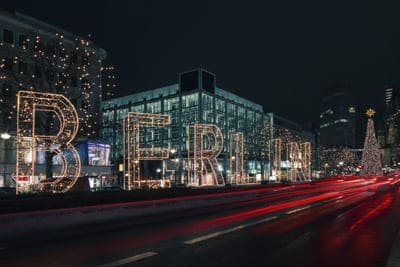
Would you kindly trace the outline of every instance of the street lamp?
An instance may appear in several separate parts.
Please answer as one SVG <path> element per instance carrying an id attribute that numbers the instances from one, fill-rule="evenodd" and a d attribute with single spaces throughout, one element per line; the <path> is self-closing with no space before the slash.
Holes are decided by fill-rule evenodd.
<path id="1" fill-rule="evenodd" d="M 161 169 L 159 168 L 157 168 L 156 171 L 158 175 L 158 178 L 162 178 L 160 177 Z"/>
<path id="2" fill-rule="evenodd" d="M 6 181 L 6 141 L 11 138 L 11 135 L 9 133 L 5 132 L 2 132 L 0 136 L 4 143 L 3 161 L 3 185 L 5 185 Z"/>
<path id="3" fill-rule="evenodd" d="M 340 174 L 343 174 L 343 166 L 344 162 L 342 161 L 340 161 L 338 165 L 338 167 L 340 168 L 339 171 L 340 169 Z"/>
<path id="4" fill-rule="evenodd" d="M 170 183 L 173 182 L 176 186 L 177 181 L 176 180 L 176 174 L 175 176 L 176 169 L 178 165 L 179 161 L 179 158 L 176 158 L 175 155 L 177 151 L 175 148 L 171 148 L 170 151 L 172 160 L 170 161 L 174 162 L 173 167 L 172 173 L 173 171 L 172 178 L 173 179 L 171 182 L 171 176 L 170 179 Z M 163 177 L 165 176 L 164 174 Z"/>
<path id="5" fill-rule="evenodd" d="M 329 167 L 328 163 L 325 163 L 324 166 L 324 175 L 327 176 L 327 174 L 326 172 L 328 165 Z"/>
<path id="6" fill-rule="evenodd" d="M 2 138 L 0 139 L 6 140 L 10 139 L 11 135 L 9 133 L 5 132 L 4 132 L 2 133 L 1 133 L 0 137 Z"/>

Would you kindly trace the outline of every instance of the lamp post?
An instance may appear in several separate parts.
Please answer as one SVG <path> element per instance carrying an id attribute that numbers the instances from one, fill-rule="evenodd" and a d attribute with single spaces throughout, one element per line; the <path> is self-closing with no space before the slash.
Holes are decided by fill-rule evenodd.
<path id="1" fill-rule="evenodd" d="M 324 166 L 324 172 L 325 178 L 327 176 L 326 169 L 327 171 L 328 163 L 325 163 Z"/>
<path id="2" fill-rule="evenodd" d="M 161 168 L 157 168 L 156 171 L 158 175 L 158 178 L 162 178 L 160 177 L 161 173 Z"/>
<path id="3" fill-rule="evenodd" d="M 172 178 L 173 180 L 173 184 L 176 185 L 176 179 L 175 175 L 177 164 L 179 161 L 179 159 L 175 158 L 175 153 L 178 151 L 174 148 L 172 148 L 171 150 L 170 148 L 171 159 L 172 157 L 172 162 L 174 162 L 173 167 L 173 174 Z M 172 182 L 170 178 L 170 186 L 172 186 Z"/>
<path id="4" fill-rule="evenodd" d="M 6 150 L 6 141 L 11 138 L 11 135 L 9 133 L 5 132 L 2 132 L 0 136 L 4 143 L 3 161 L 3 185 L 5 185 L 6 181 Z"/>
<path id="5" fill-rule="evenodd" d="M 341 173 L 339 174 L 343 175 L 343 166 L 344 162 L 342 161 L 339 162 L 340 171 Z"/>

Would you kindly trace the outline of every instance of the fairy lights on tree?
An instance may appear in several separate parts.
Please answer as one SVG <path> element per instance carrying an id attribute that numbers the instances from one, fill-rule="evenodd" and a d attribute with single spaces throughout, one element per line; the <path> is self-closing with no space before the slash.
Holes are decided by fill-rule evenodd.
<path id="1" fill-rule="evenodd" d="M 375 134 L 374 123 L 372 118 L 376 112 L 371 108 L 367 110 L 366 114 L 368 117 L 367 129 L 366 134 L 363 151 L 361 165 L 362 165 L 362 169 L 361 173 L 364 175 L 378 175 L 382 174 L 382 166 L 379 149 L 377 140 Z"/>

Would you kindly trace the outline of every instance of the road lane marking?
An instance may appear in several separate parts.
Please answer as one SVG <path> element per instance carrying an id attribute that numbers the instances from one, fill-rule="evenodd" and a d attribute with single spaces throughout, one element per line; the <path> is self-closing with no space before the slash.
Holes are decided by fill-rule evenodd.
<path id="1" fill-rule="evenodd" d="M 143 253 L 131 257 L 125 258 L 112 262 L 102 265 L 97 266 L 99 267 L 113 267 L 120 266 L 126 264 L 144 259 L 150 257 L 157 255 L 158 253 L 151 251 Z"/>
<path id="2" fill-rule="evenodd" d="M 286 212 L 286 214 L 290 214 L 294 213 L 307 209 L 311 207 L 309 204 L 308 206 L 306 206 L 292 210 Z"/>
<path id="3" fill-rule="evenodd" d="M 185 244 L 190 245 L 207 240 L 213 238 L 229 233 L 243 229 L 249 227 L 266 222 L 278 218 L 278 216 L 272 216 L 257 221 L 237 226 L 224 230 L 205 235 L 189 240 L 182 242 Z"/>

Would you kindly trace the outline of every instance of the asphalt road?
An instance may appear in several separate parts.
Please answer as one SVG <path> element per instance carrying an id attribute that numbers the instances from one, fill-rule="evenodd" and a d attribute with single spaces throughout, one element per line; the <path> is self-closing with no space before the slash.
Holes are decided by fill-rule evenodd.
<path id="1" fill-rule="evenodd" d="M 146 217 L 133 220 L 118 220 L 79 228 L 9 240 L 0 247 L 0 262 L 2 266 L 197 266 L 384 266 L 400 224 L 399 195 L 398 187 L 385 179 L 381 181 L 346 178 L 311 184 L 307 183 L 289 187 L 275 187 L 270 190 L 262 190 L 254 199 L 192 210 Z"/>

